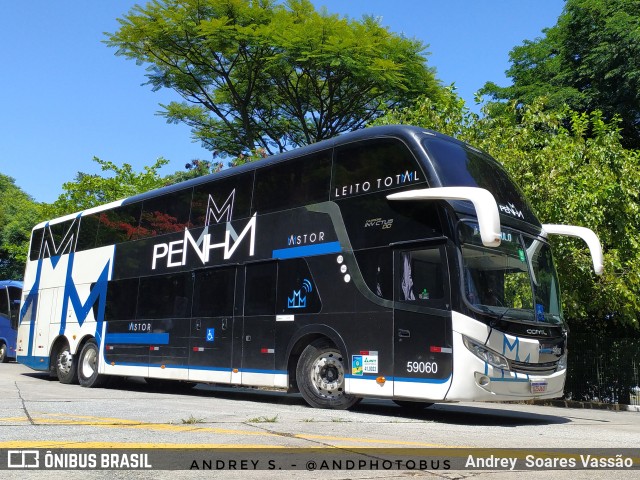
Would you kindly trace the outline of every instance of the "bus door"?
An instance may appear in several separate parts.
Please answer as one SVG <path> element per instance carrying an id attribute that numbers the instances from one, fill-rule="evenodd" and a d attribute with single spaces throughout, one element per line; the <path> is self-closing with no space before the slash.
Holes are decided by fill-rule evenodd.
<path id="1" fill-rule="evenodd" d="M 276 297 L 278 278 L 278 263 L 274 261 L 270 261 L 246 265 L 245 270 L 244 297 L 244 312 L 242 336 L 241 375 L 240 380 L 234 379 L 234 383 L 240 382 L 245 385 L 264 386 L 273 386 L 275 377 L 275 340 L 276 318 Z"/>
<path id="2" fill-rule="evenodd" d="M 32 345 L 31 355 L 38 357 L 47 357 L 51 354 L 48 350 L 50 344 L 49 340 L 50 332 L 55 329 L 54 338 L 59 330 L 58 298 L 63 296 L 63 288 L 49 288 L 40 290 L 37 296 L 37 302 L 35 328 Z"/>
<path id="3" fill-rule="evenodd" d="M 19 320 L 20 307 L 22 294 L 22 289 L 19 287 L 10 285 L 6 287 L 7 289 L 9 300 L 9 309 L 8 313 L 10 318 L 11 328 L 16 331 L 17 331 Z"/>
<path id="4" fill-rule="evenodd" d="M 452 380 L 452 344 L 450 288 L 445 243 L 432 244 L 406 245 L 394 250 L 394 397 L 439 400 L 443 400 Z"/>
<path id="5" fill-rule="evenodd" d="M 15 359 L 16 355 L 16 344 L 21 295 L 21 288 L 11 285 L 4 287 L 0 287 L 0 347 L 4 346 L 3 352 L 0 356 L 0 362 L 5 361 L 10 357 Z"/>
<path id="6" fill-rule="evenodd" d="M 237 266 L 230 266 L 196 271 L 194 275 L 194 282 L 189 360 L 189 381 L 231 383 L 234 320 L 235 316 Z"/>

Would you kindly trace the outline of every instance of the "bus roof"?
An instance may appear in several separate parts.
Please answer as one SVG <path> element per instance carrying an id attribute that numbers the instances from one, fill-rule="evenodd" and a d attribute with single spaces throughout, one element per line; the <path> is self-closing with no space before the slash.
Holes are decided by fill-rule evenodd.
<path id="1" fill-rule="evenodd" d="M 426 132 L 461 143 L 457 140 L 440 133 L 417 127 L 404 125 L 392 125 L 372 127 L 351 132 L 329 139 L 274 155 L 236 167 L 225 169 L 221 171 L 152 190 L 116 201 L 108 203 L 39 223 L 34 229 L 43 228 L 47 223 L 54 224 L 73 219 L 81 215 L 86 215 L 125 205 L 190 188 L 215 180 L 219 180 L 246 172 L 276 164 L 304 155 L 332 148 L 338 145 L 379 137 L 417 138 Z"/>
<path id="2" fill-rule="evenodd" d="M 131 203 L 206 183 L 215 179 L 221 179 L 231 176 L 281 163 L 305 155 L 333 148 L 339 145 L 355 142 L 362 140 L 390 136 L 407 139 L 420 137 L 426 132 L 462 144 L 459 140 L 452 138 L 440 133 L 418 127 L 402 125 L 394 125 L 390 126 L 380 126 L 367 128 L 348 133 L 312 144 L 274 155 L 236 167 L 226 169 L 219 172 L 206 175 L 133 196 L 124 200 L 123 204 Z"/>
<path id="3" fill-rule="evenodd" d="M 191 188 L 216 180 L 220 180 L 233 176 L 285 162 L 301 156 L 311 154 L 349 143 L 378 138 L 391 137 L 402 139 L 411 148 L 426 138 L 444 140 L 447 145 L 455 146 L 459 149 L 476 152 L 486 158 L 491 164 L 489 168 L 503 169 L 499 163 L 473 146 L 449 136 L 428 129 L 405 125 L 390 125 L 373 127 L 362 129 L 285 152 L 273 155 L 260 160 L 199 177 L 132 196 L 121 200 L 98 206 L 38 224 L 33 229 L 43 228 L 47 223 L 55 224 L 78 217 L 111 209 L 122 205 L 126 205 Z M 446 164 L 453 164 L 446 155 L 442 156 L 429 155 L 431 160 L 430 165 L 422 165 L 427 171 L 432 187 L 443 186 L 464 186 L 457 184 L 459 175 L 451 175 L 452 168 L 465 171 L 468 169 L 461 164 L 456 167 L 448 167 L 449 174 L 447 174 Z M 454 209 L 463 213 L 470 212 L 465 206 L 466 202 L 452 202 Z M 530 215 L 527 222 L 539 228 L 539 223 L 534 215 Z M 513 219 L 507 218 L 508 222 Z"/>

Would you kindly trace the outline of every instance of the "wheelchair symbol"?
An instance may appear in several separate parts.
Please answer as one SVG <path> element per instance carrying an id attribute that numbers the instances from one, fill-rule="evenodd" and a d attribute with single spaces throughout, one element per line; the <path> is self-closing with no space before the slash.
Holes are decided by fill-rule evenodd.
<path id="1" fill-rule="evenodd" d="M 208 328 L 206 334 L 206 341 L 209 342 L 214 342 L 215 336 L 215 329 L 213 328 Z"/>

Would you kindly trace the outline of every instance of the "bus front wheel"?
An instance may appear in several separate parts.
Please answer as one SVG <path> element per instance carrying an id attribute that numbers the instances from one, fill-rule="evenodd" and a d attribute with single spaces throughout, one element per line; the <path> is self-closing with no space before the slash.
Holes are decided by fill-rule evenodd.
<path id="1" fill-rule="evenodd" d="M 97 345 L 94 340 L 89 340 L 84 346 L 80 354 L 78 364 L 78 379 L 81 386 L 89 388 L 96 388 L 104 385 L 107 379 L 104 375 L 100 375 L 98 371 L 99 351 Z"/>
<path id="2" fill-rule="evenodd" d="M 71 353 L 68 343 L 64 343 L 57 352 L 55 359 L 56 374 L 60 382 L 64 384 L 73 384 L 78 382 L 77 363 L 76 359 Z"/>
<path id="3" fill-rule="evenodd" d="M 4 363 L 8 362 L 7 348 L 6 344 L 2 343 L 0 343 L 0 363 Z"/>
<path id="4" fill-rule="evenodd" d="M 344 393 L 345 381 L 345 361 L 341 352 L 329 340 L 317 340 L 306 347 L 299 358 L 296 370 L 296 378 L 300 392 L 307 403 L 314 408 L 341 409 L 347 409 L 359 402 L 360 398 Z"/>

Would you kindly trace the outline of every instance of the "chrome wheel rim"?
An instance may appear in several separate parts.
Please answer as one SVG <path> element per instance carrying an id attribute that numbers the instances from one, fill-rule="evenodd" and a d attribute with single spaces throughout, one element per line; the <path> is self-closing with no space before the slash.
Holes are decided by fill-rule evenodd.
<path id="1" fill-rule="evenodd" d="M 314 362 L 311 372 L 311 381 L 320 396 L 331 399 L 341 397 L 344 392 L 344 387 L 345 373 L 341 355 L 337 352 L 333 351 L 325 352 L 318 356 Z"/>
<path id="2" fill-rule="evenodd" d="M 72 356 L 68 350 L 65 350 L 58 355 L 57 366 L 59 372 L 65 375 L 70 373 L 72 368 L 72 360 L 73 360 Z"/>
<path id="3" fill-rule="evenodd" d="M 93 349 L 89 349 L 83 356 L 81 364 L 82 373 L 85 378 L 89 378 L 93 376 L 96 371 L 97 357 L 96 351 Z"/>

